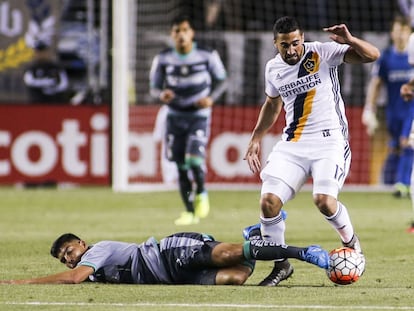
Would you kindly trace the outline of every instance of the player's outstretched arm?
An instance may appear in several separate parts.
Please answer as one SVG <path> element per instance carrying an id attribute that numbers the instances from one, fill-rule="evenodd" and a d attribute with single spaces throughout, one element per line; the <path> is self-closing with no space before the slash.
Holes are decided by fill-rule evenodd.
<path id="1" fill-rule="evenodd" d="M 79 266 L 74 269 L 59 273 L 43 277 L 29 279 L 11 280 L 0 280 L 0 284 L 78 284 L 84 281 L 94 272 L 93 268 L 86 266 Z"/>

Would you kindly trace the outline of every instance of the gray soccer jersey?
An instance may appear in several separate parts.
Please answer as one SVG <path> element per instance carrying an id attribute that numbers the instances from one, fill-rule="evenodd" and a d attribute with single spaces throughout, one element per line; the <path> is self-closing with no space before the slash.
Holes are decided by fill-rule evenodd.
<path id="1" fill-rule="evenodd" d="M 163 283 L 172 283 L 161 260 L 157 242 L 154 238 L 150 238 L 144 243 L 140 244 L 111 241 L 102 241 L 95 244 L 83 255 L 78 265 L 91 266 L 95 272 L 89 278 L 90 280 L 96 282 L 121 283 L 140 283 L 144 284 Z"/>
<path id="2" fill-rule="evenodd" d="M 129 243 L 113 241 L 102 241 L 92 245 L 82 257 L 78 265 L 93 267 L 94 273 L 88 278 L 94 282 L 114 283 L 155 284 L 215 284 L 215 278 L 218 268 L 214 268 L 211 259 L 212 249 L 217 243 L 212 236 L 191 232 L 175 233 L 165 238 L 161 239 L 159 243 L 152 237 L 142 244 Z"/>
<path id="3" fill-rule="evenodd" d="M 166 49 L 155 57 L 153 61 L 150 73 L 150 82 L 153 95 L 157 95 L 162 89 L 170 89 L 174 91 L 175 97 L 169 105 L 170 110 L 177 111 L 194 111 L 198 114 L 209 115 L 211 108 L 198 110 L 194 105 L 198 100 L 207 96 L 212 96 L 214 101 L 221 94 L 224 89 L 222 89 L 215 94 L 212 94 L 212 85 L 214 80 L 220 81 L 224 81 L 226 77 L 226 71 L 222 62 L 218 54 L 215 50 L 210 50 L 198 47 L 194 42 L 194 49 L 189 53 L 184 55 L 179 53 L 173 48 Z"/>

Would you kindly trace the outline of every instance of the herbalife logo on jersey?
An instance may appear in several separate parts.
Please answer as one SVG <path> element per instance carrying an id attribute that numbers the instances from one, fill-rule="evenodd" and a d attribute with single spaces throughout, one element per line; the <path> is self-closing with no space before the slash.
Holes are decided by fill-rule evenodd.
<path id="1" fill-rule="evenodd" d="M 318 85 L 322 83 L 318 72 L 314 73 L 316 74 L 312 74 L 299 78 L 294 81 L 284 85 L 279 88 L 280 95 L 283 97 L 295 96 L 299 94 L 305 93 L 314 88 Z"/>

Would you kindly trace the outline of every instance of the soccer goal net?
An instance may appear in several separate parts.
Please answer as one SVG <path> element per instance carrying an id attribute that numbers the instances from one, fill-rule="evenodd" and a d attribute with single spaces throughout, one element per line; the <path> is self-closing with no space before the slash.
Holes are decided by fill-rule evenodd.
<path id="1" fill-rule="evenodd" d="M 308 0 L 154 0 L 126 0 L 113 2 L 113 86 L 113 127 L 112 145 L 113 151 L 112 169 L 114 191 L 124 191 L 138 189 L 165 189 L 174 184 L 175 166 L 165 161 L 162 140 L 165 122 L 160 102 L 151 96 L 149 90 L 149 71 L 154 55 L 172 44 L 170 29 L 173 18 L 179 14 L 186 14 L 192 18 L 196 31 L 195 40 L 218 51 L 225 65 L 228 75 L 228 88 L 216 103 L 213 110 L 211 131 L 206 160 L 207 183 L 225 187 L 259 184 L 258 176 L 251 174 L 243 157 L 261 105 L 264 100 L 264 69 L 266 62 L 276 54 L 273 42 L 272 25 L 279 16 L 290 15 L 296 17 L 305 30 L 305 40 L 330 41 L 329 36 L 320 29 L 326 26 L 345 22 L 352 33 L 373 43 L 381 50 L 389 44 L 390 23 L 396 13 L 408 13 L 410 1 Z M 350 174 L 346 183 L 364 185 L 381 183 L 381 168 L 386 155 L 387 137 L 385 129 L 382 125 L 373 137 L 369 137 L 360 121 L 372 64 L 341 66 L 339 71 L 343 96 L 346 104 L 350 130 L 350 139 L 353 157 Z M 279 137 L 284 121 L 280 119 L 262 142 L 263 161 Z"/>

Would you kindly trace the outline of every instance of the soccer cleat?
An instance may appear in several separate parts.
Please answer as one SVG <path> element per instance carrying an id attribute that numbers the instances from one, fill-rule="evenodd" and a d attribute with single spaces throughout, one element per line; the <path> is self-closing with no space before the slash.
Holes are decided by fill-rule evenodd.
<path id="1" fill-rule="evenodd" d="M 198 218 L 205 218 L 209 214 L 210 206 L 209 202 L 208 193 L 205 191 L 201 193 L 196 195 L 194 200 L 194 204 L 195 214 Z"/>
<path id="2" fill-rule="evenodd" d="M 327 269 L 329 266 L 329 256 L 328 252 L 317 245 L 310 245 L 306 250 L 306 251 L 301 252 L 301 255 L 304 261 L 315 265 L 323 269 Z"/>
<path id="3" fill-rule="evenodd" d="M 256 224 L 254 225 L 249 226 L 245 228 L 244 227 L 242 234 L 244 239 L 247 241 L 258 239 L 262 238 L 261 237 L 260 224 Z"/>
<path id="4" fill-rule="evenodd" d="M 176 219 L 174 223 L 179 226 L 182 225 L 187 225 L 198 224 L 199 222 L 199 218 L 194 215 L 193 213 L 189 212 L 182 212 L 179 218 Z"/>
<path id="5" fill-rule="evenodd" d="M 342 243 L 344 247 L 348 247 L 353 249 L 358 252 L 358 253 L 363 254 L 359 239 L 355 234 L 354 234 L 351 240 L 348 242 L 347 243 L 343 242 Z"/>
<path id="6" fill-rule="evenodd" d="M 410 187 L 401 183 L 396 183 L 394 186 L 395 191 L 393 192 L 393 196 L 397 198 L 409 198 L 410 196 Z"/>
<path id="7" fill-rule="evenodd" d="M 344 247 L 349 247 L 353 249 L 360 255 L 363 262 L 361 274 L 362 275 L 365 270 L 365 257 L 362 251 L 362 249 L 360 243 L 359 238 L 354 234 L 351 240 L 348 242 L 347 243 L 343 242 L 342 243 Z"/>
<path id="8" fill-rule="evenodd" d="M 262 281 L 259 284 L 259 286 L 276 286 L 282 281 L 287 279 L 293 274 L 294 270 L 287 259 L 286 259 L 282 261 L 275 261 L 274 263 L 274 267 L 270 274 Z"/>

